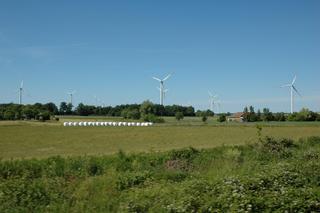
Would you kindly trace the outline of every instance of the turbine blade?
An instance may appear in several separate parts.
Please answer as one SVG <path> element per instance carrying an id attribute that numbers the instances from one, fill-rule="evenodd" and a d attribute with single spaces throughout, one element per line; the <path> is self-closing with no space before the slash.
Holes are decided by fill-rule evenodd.
<path id="1" fill-rule="evenodd" d="M 299 96 L 302 97 L 301 95 L 296 88 L 292 85 L 292 87 Z"/>
<path id="2" fill-rule="evenodd" d="M 22 79 L 20 88 L 23 88 L 23 81 Z"/>
<path id="3" fill-rule="evenodd" d="M 293 85 L 289 84 L 285 84 L 287 85 L 282 85 L 281 88 L 287 87 L 291 87 Z"/>
<path id="4" fill-rule="evenodd" d="M 209 96 L 212 97 L 213 97 L 213 95 L 209 90 L 208 92 Z"/>
<path id="5" fill-rule="evenodd" d="M 153 79 L 158 81 L 160 82 L 162 81 L 158 78 L 154 77 L 152 77 Z"/>
<path id="6" fill-rule="evenodd" d="M 295 83 L 296 79 L 296 75 L 295 75 L 293 80 L 291 84 L 293 85 Z"/>
<path id="7" fill-rule="evenodd" d="M 171 74 L 169 74 L 169 75 L 165 77 L 162 81 L 166 81 L 169 77 L 170 79 Z"/>

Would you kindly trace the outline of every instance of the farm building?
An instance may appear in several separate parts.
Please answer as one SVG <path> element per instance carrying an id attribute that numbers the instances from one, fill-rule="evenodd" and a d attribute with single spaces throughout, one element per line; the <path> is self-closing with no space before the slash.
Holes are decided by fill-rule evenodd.
<path id="1" fill-rule="evenodd" d="M 244 112 L 239 112 L 232 114 L 233 115 L 227 117 L 227 121 L 229 122 L 234 121 L 239 122 L 243 122 L 244 120 Z"/>

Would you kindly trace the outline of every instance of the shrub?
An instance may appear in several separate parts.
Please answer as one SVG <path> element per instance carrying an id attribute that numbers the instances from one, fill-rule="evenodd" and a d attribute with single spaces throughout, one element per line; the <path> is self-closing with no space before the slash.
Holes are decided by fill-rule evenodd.
<path id="1" fill-rule="evenodd" d="M 148 172 L 129 172 L 131 173 L 126 173 L 119 175 L 118 179 L 116 183 L 118 191 L 119 190 L 124 190 L 132 187 L 137 186 L 144 183 L 147 179 L 151 177 L 151 174 Z"/>
<path id="2" fill-rule="evenodd" d="M 182 112 L 176 112 L 175 115 L 176 120 L 180 121 L 181 120 L 185 117 L 184 116 Z"/>
<path id="3" fill-rule="evenodd" d="M 147 114 L 143 116 L 142 119 L 147 122 L 159 123 L 163 123 L 166 121 L 162 118 L 160 118 L 153 114 Z"/>
<path id="4" fill-rule="evenodd" d="M 226 115 L 224 113 L 220 115 L 218 119 L 219 122 L 225 122 L 226 120 Z"/>
<path id="5" fill-rule="evenodd" d="M 190 147 L 186 149 L 177 150 L 173 150 L 168 153 L 169 157 L 169 160 L 185 160 L 190 161 L 194 159 L 199 153 L 200 152 L 196 149 L 192 147 Z"/>
<path id="6" fill-rule="evenodd" d="M 205 122 L 207 121 L 207 116 L 206 115 L 202 115 L 202 121 Z"/>
<path id="7" fill-rule="evenodd" d="M 262 154 L 268 153 L 279 156 L 280 157 L 287 157 L 291 155 L 290 148 L 295 147 L 297 147 L 296 146 L 293 141 L 294 140 L 284 138 L 282 139 L 277 139 L 270 137 L 265 137 L 265 139 L 263 140 L 261 140 L 262 148 Z"/>

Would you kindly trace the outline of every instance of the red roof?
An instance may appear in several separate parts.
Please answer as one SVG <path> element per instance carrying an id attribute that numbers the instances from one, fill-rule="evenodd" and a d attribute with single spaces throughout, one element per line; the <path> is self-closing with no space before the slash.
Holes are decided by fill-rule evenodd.
<path id="1" fill-rule="evenodd" d="M 228 117 L 233 118 L 239 118 L 243 117 L 244 113 L 245 112 L 239 112 L 235 113 Z"/>

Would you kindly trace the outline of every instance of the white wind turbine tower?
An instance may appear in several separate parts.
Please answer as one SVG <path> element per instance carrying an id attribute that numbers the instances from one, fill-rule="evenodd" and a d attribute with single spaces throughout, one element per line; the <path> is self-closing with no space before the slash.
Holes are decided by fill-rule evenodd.
<path id="1" fill-rule="evenodd" d="M 71 92 L 66 93 L 69 95 L 70 95 L 70 102 L 73 107 L 73 95 L 77 92 L 74 90 Z"/>
<path id="2" fill-rule="evenodd" d="M 296 75 L 290 84 L 283 85 L 282 87 L 290 87 L 291 99 L 291 114 L 293 113 L 294 109 L 294 91 L 301 97 L 300 93 L 298 91 L 294 85 L 294 84 L 296 80 Z"/>
<path id="3" fill-rule="evenodd" d="M 214 109 L 214 107 L 216 100 L 216 99 L 218 96 L 219 95 L 214 95 L 209 91 L 208 90 L 209 97 L 210 109 L 213 113 Z"/>
<path id="4" fill-rule="evenodd" d="M 165 90 L 164 87 L 164 81 L 166 81 L 169 77 L 170 79 L 171 74 L 170 74 L 163 79 L 162 80 L 158 78 L 154 77 L 152 78 L 160 82 L 160 87 L 158 88 L 160 92 L 160 105 L 164 105 L 163 104 L 165 93 L 169 90 Z"/>
<path id="5" fill-rule="evenodd" d="M 216 100 L 216 102 L 215 102 L 217 106 L 217 113 L 220 113 L 221 107 L 221 101 L 220 100 Z"/>
<path id="6" fill-rule="evenodd" d="M 22 98 L 23 86 L 23 82 L 22 80 L 20 85 L 19 92 L 19 103 L 21 106 L 22 102 Z"/>

